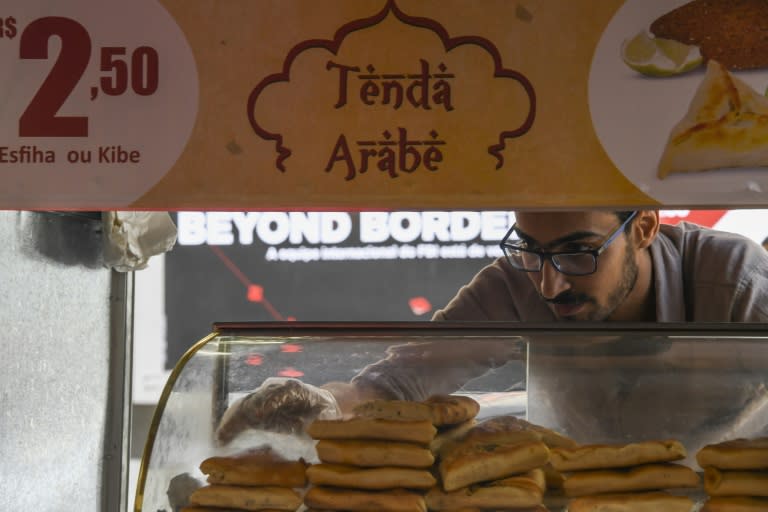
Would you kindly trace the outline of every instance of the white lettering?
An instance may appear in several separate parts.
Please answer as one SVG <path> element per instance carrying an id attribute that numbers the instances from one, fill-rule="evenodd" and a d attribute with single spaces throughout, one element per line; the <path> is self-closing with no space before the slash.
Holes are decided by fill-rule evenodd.
<path id="1" fill-rule="evenodd" d="M 406 244 L 399 247 L 399 257 L 402 259 L 414 259 L 416 256 L 416 251 L 415 247 L 411 245 Z"/>
<path id="2" fill-rule="evenodd" d="M 467 254 L 467 249 L 465 244 L 455 244 L 451 245 L 443 246 L 440 249 L 440 257 L 444 259 L 455 259 L 466 258 Z"/>
<path id="3" fill-rule="evenodd" d="M 290 222 L 287 214 L 280 212 L 264 212 L 257 225 L 257 235 L 263 242 L 269 245 L 278 245 L 284 243 L 288 238 L 290 234 Z"/>
<path id="4" fill-rule="evenodd" d="M 481 215 L 477 212 L 465 211 L 455 211 L 451 213 L 451 241 L 464 242 L 477 238 L 481 231 L 482 223 Z"/>
<path id="5" fill-rule="evenodd" d="M 378 243 L 386 241 L 389 237 L 389 231 L 387 228 L 388 213 L 382 212 L 360 212 L 360 241 L 363 243 Z"/>
<path id="6" fill-rule="evenodd" d="M 486 246 L 486 254 L 487 256 L 495 259 L 496 258 L 500 257 L 504 254 L 503 253 L 499 245 L 493 245 L 489 246 Z"/>
<path id="7" fill-rule="evenodd" d="M 346 213 L 334 212 L 321 214 L 321 243 L 333 244 L 345 241 L 351 233 L 352 229 L 352 220 L 350 215 Z"/>
<path id="8" fill-rule="evenodd" d="M 439 256 L 439 244 L 418 244 L 416 248 L 416 258 L 434 259 Z"/>
<path id="9" fill-rule="evenodd" d="M 317 261 L 320 257 L 320 249 L 316 248 L 309 248 L 302 246 L 296 248 L 288 247 L 290 248 L 284 248 L 277 250 L 277 258 L 279 261 L 298 262 L 304 262 Z"/>
<path id="10" fill-rule="evenodd" d="M 259 213 L 253 212 L 244 213 L 242 212 L 237 212 L 232 214 L 232 220 L 237 227 L 238 235 L 238 240 L 241 245 L 252 245 L 254 238 L 254 230 L 260 216 Z"/>
<path id="11" fill-rule="evenodd" d="M 177 216 L 177 240 L 180 245 L 201 245 L 205 243 L 207 239 L 206 220 L 206 214 L 202 212 L 179 212 Z"/>
<path id="12" fill-rule="evenodd" d="M 228 212 L 209 212 L 207 220 L 208 235 L 207 242 L 210 245 L 232 245 L 234 242 L 234 235 L 232 231 L 232 215 Z"/>
<path id="13" fill-rule="evenodd" d="M 179 245 L 231 245 L 235 243 L 245 246 L 259 242 L 269 245 L 291 244 L 297 246 L 301 244 L 317 245 L 321 244 L 332 245 L 345 242 L 351 236 L 353 219 L 350 213 L 340 212 L 179 212 L 177 216 L 178 241 Z M 360 212 L 359 217 L 360 228 L 359 241 L 363 244 L 381 244 L 390 239 L 404 244 L 413 243 L 413 257 L 427 257 L 423 254 L 417 255 L 417 246 L 421 243 L 479 242 L 483 241 L 498 242 L 514 222 L 514 213 L 506 211 L 423 211 L 397 211 L 393 212 Z"/>
<path id="14" fill-rule="evenodd" d="M 292 244 L 300 244 L 305 238 L 308 243 L 317 244 L 320 242 L 320 233 L 319 212 L 313 212 L 305 213 L 299 212 L 289 212 L 290 226 L 290 232 L 289 239 Z"/>
<path id="15" fill-rule="evenodd" d="M 467 256 L 470 258 L 483 258 L 486 256 L 486 252 L 483 246 L 479 244 L 475 243 L 470 245 L 467 251 Z"/>
<path id="16" fill-rule="evenodd" d="M 451 217 L 449 212 L 433 211 L 428 211 L 422 213 L 422 232 L 421 239 L 425 242 L 431 242 L 436 240 L 443 241 L 451 241 L 450 224 Z"/>
<path id="17" fill-rule="evenodd" d="M 485 211 L 481 213 L 481 223 L 482 227 L 480 236 L 483 241 L 500 241 L 515 222 L 515 217 L 513 212 L 499 211 Z"/>
<path id="18" fill-rule="evenodd" d="M 390 215 L 389 227 L 392 238 L 400 242 L 407 243 L 416 240 L 421 235 L 421 217 L 419 213 L 415 212 L 395 212 Z"/>

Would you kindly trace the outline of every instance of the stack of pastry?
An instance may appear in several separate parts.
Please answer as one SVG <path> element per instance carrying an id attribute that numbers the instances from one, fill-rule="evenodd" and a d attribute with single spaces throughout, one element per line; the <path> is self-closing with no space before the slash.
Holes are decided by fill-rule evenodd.
<path id="1" fill-rule="evenodd" d="M 391 400 L 377 400 L 364 403 L 354 409 L 352 417 L 338 420 L 315 420 L 307 429 L 308 435 L 318 440 L 316 450 L 321 463 L 314 465 L 306 471 L 311 486 L 303 499 L 309 510 L 379 511 L 426 512 L 424 492 L 437 484 L 431 469 L 434 459 L 429 447 L 434 440 L 439 428 L 466 423 L 479 412 L 479 404 L 468 397 L 456 396 L 434 396 L 422 402 Z"/>
<path id="2" fill-rule="evenodd" d="M 438 453 L 438 471 L 441 479 L 440 486 L 432 489 L 426 494 L 427 504 L 430 510 L 449 511 L 497 510 L 512 511 L 527 510 L 544 512 L 543 497 L 547 487 L 545 471 L 549 458 L 549 445 L 566 446 L 576 445 L 573 441 L 552 431 L 511 416 L 500 416 L 487 419 L 474 425 L 459 437 L 441 444 Z"/>
<path id="3" fill-rule="evenodd" d="M 648 441 L 626 444 L 584 445 L 574 448 L 556 448 L 551 450 L 550 461 L 553 467 L 564 474 L 563 491 L 569 499 L 568 512 L 594 512 L 606 510 L 646 512 L 664 511 L 669 512 L 690 512 L 693 506 L 693 500 L 686 496 L 669 494 L 667 490 L 672 489 L 695 488 L 699 486 L 699 477 L 691 468 L 672 462 L 684 459 L 687 454 L 683 445 L 678 440 Z"/>
<path id="4" fill-rule="evenodd" d="M 189 505 L 181 509 L 182 512 L 265 511 L 295 511 L 301 506 L 302 500 L 300 489 L 306 487 L 306 471 L 307 465 L 303 459 L 296 461 L 286 460 L 267 445 L 230 456 L 217 456 L 206 459 L 200 465 L 200 470 L 207 475 L 207 485 L 197 489 L 189 496 Z"/>
<path id="5" fill-rule="evenodd" d="M 705 446 L 697 454 L 697 461 L 704 470 L 704 489 L 709 497 L 702 512 L 752 512 L 768 510 L 768 437 L 753 439 L 737 439 Z"/>

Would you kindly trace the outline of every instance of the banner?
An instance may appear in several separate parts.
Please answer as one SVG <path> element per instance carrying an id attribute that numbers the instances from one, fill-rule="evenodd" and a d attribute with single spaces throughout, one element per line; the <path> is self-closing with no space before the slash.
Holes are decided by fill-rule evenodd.
<path id="1" fill-rule="evenodd" d="M 132 0 L 11 0 L 0 11 L 0 59 L 6 79 L 0 85 L 0 209 L 319 210 L 373 210 L 437 208 L 510 209 L 606 207 L 754 207 L 768 205 L 768 98 L 768 66 L 752 39 L 765 7 L 714 1 L 711 10 L 697 8 L 701 0 L 596 0 L 588 5 L 568 0 L 531 1 L 451 0 Z"/>

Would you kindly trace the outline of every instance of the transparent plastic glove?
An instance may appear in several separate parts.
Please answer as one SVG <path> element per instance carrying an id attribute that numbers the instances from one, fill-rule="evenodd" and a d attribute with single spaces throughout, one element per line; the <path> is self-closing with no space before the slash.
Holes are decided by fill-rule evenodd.
<path id="1" fill-rule="evenodd" d="M 525 358 L 526 347 L 523 341 L 511 343 L 507 340 L 469 340 L 462 339 L 410 343 L 390 346 L 387 350 L 387 357 L 364 368 L 352 381 L 357 386 L 376 389 L 384 398 L 421 401 L 434 394 L 449 394 L 455 392 L 472 379 L 480 376 L 511 361 L 521 361 Z"/>
<path id="2" fill-rule="evenodd" d="M 185 507 L 189 506 L 189 498 L 193 492 L 204 485 L 204 484 L 187 473 L 183 473 L 175 476 L 170 480 L 167 495 L 172 512 L 179 512 Z"/>
<path id="3" fill-rule="evenodd" d="M 341 411 L 334 396 L 328 391 L 295 379 L 283 378 L 269 378 L 264 381 L 260 387 L 232 404 L 225 412 L 215 434 L 216 440 L 221 444 L 225 445 L 246 429 L 258 429 L 293 434 L 302 433 L 307 425 L 315 419 L 332 419 L 341 417 Z"/>

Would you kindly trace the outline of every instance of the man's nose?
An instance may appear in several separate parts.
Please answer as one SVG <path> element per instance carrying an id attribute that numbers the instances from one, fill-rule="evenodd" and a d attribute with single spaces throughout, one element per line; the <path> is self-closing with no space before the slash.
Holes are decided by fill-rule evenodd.
<path id="1" fill-rule="evenodd" d="M 561 293 L 571 287 L 565 275 L 558 271 L 550 260 L 545 260 L 540 273 L 540 294 L 547 299 L 552 299 L 556 297 Z"/>

